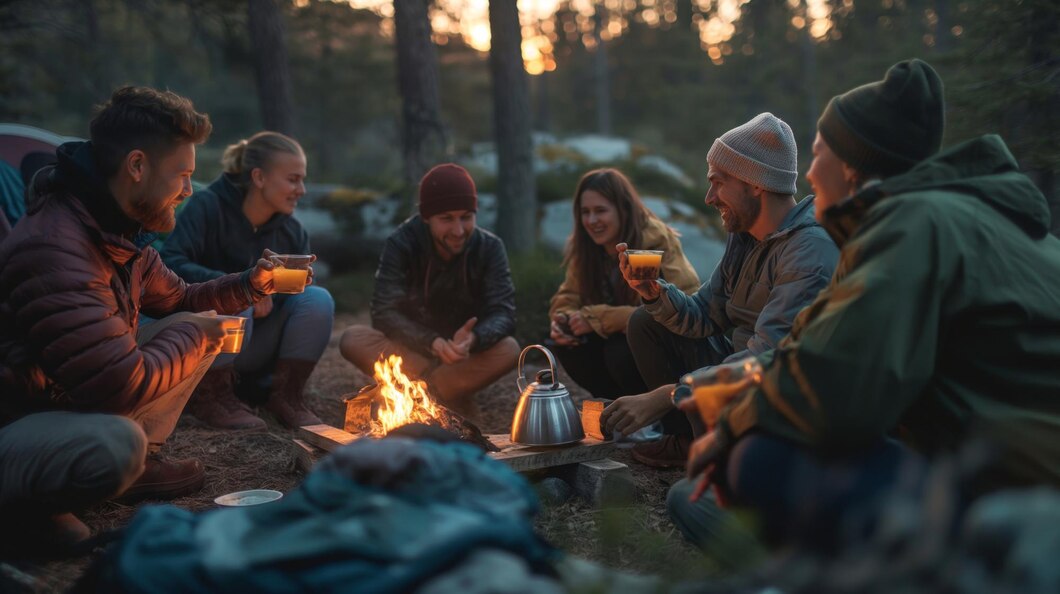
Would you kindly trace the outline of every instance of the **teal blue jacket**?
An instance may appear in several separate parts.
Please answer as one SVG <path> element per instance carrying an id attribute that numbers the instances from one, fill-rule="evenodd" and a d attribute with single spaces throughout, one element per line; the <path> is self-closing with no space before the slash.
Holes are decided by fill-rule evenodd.
<path id="1" fill-rule="evenodd" d="M 796 315 L 826 287 L 835 269 L 838 257 L 838 249 L 827 233 L 815 220 L 813 195 L 801 201 L 790 211 L 776 231 L 759 240 L 747 232 L 729 234 L 724 255 L 708 281 L 694 295 L 686 295 L 679 287 L 664 281 L 659 283 L 663 290 L 659 299 L 644 305 L 645 310 L 658 322 L 674 333 L 689 338 L 726 336 L 733 349 L 725 353 L 727 362 L 762 354 L 775 348 L 790 331 Z"/>

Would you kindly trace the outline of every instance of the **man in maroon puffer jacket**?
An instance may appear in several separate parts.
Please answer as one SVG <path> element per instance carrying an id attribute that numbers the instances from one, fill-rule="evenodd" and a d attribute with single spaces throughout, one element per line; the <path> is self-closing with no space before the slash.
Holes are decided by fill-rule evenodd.
<path id="1" fill-rule="evenodd" d="M 127 87 L 117 90 L 91 122 L 91 141 L 66 143 L 57 150 L 58 164 L 40 171 L 30 185 L 28 212 L 0 245 L 0 523 L 5 529 L 0 544 L 26 549 L 38 545 L 55 548 L 88 537 L 88 528 L 70 512 L 123 492 L 126 498 L 170 498 L 194 492 L 203 485 L 204 469 L 198 460 L 166 460 L 158 454 L 191 394 L 219 350 L 225 333 L 214 313 L 236 314 L 273 291 L 272 267 L 264 257 L 253 269 L 190 286 L 165 267 L 146 233 L 173 229 L 175 207 L 192 192 L 190 179 L 195 167 L 195 145 L 204 141 L 211 131 L 210 121 L 181 96 L 148 88 Z M 161 320 L 140 329 L 139 313 Z"/>

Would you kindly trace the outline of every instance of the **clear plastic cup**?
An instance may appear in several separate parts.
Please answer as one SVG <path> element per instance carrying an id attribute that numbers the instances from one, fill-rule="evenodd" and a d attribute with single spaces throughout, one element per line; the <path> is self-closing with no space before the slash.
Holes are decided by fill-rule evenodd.
<path id="1" fill-rule="evenodd" d="M 304 293 L 312 256 L 306 255 L 281 254 L 271 256 L 270 261 L 274 264 L 273 277 L 274 288 L 277 293 L 290 294 Z"/>
<path id="2" fill-rule="evenodd" d="M 631 270 L 631 278 L 634 280 L 657 280 L 660 275 L 661 263 L 664 250 L 648 250 L 628 249 L 625 251 Z"/>
<path id="3" fill-rule="evenodd" d="M 245 333 L 246 318 L 238 316 L 217 315 L 217 317 L 222 323 L 222 327 L 226 333 L 222 343 L 221 353 L 240 353 Z"/>
<path id="4" fill-rule="evenodd" d="M 717 422 L 723 410 L 746 390 L 761 383 L 763 371 L 761 364 L 755 357 L 749 357 L 739 361 L 707 368 L 687 374 L 681 378 L 681 383 L 690 387 L 702 420 L 709 427 L 713 427 Z M 675 390 L 675 402 L 681 395 Z"/>

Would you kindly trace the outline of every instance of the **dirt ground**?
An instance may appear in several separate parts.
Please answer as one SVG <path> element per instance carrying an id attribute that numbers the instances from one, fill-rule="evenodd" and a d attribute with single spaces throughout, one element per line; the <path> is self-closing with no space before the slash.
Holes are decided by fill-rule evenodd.
<path id="1" fill-rule="evenodd" d="M 637 499 L 631 506 L 602 510 L 594 509 L 576 497 L 559 505 L 544 506 L 535 524 L 540 534 L 555 546 L 571 554 L 625 570 L 688 578 L 710 574 L 710 564 L 694 549 L 686 544 L 665 513 L 665 496 L 669 485 L 680 478 L 681 471 L 659 471 L 634 462 L 626 449 L 611 457 L 630 466 L 636 483 Z M 269 423 L 268 432 L 252 434 L 216 431 L 182 420 L 163 452 L 175 458 L 196 457 L 203 461 L 207 473 L 205 489 L 195 495 L 171 502 L 189 510 L 214 509 L 213 499 L 224 493 L 262 487 L 286 492 L 296 488 L 304 476 L 295 466 L 291 439 L 295 433 L 278 425 L 266 412 L 261 414 Z M 339 356 L 338 340 L 342 330 L 353 323 L 367 323 L 367 315 L 338 315 L 328 347 L 307 385 L 311 408 L 327 423 L 341 427 L 343 416 L 342 396 L 370 383 L 368 378 Z M 70 588 L 91 561 L 90 556 L 79 559 L 41 563 L 4 561 L 0 585 L 22 582 L 30 592 L 61 592 Z M 483 415 L 477 422 L 484 433 L 508 433 L 518 396 L 514 371 L 477 395 Z M 108 501 L 79 515 L 96 532 L 118 529 L 127 524 L 138 509 L 150 501 L 133 507 Z M 578 401 L 588 396 L 561 373 L 561 379 Z"/>

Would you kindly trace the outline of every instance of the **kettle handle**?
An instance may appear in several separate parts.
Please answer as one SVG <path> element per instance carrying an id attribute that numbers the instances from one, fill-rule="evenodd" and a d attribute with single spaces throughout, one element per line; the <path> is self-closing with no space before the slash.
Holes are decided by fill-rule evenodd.
<path id="1" fill-rule="evenodd" d="M 548 349 L 541 345 L 537 344 L 526 346 L 521 353 L 518 362 L 518 371 L 519 375 L 516 381 L 517 386 L 521 393 L 526 390 L 528 384 L 523 371 L 524 360 L 527 353 L 532 349 L 537 349 L 543 352 L 546 356 L 550 366 L 550 370 L 552 374 L 553 382 L 553 390 L 558 383 L 558 377 L 556 373 L 557 364 L 553 354 Z"/>

